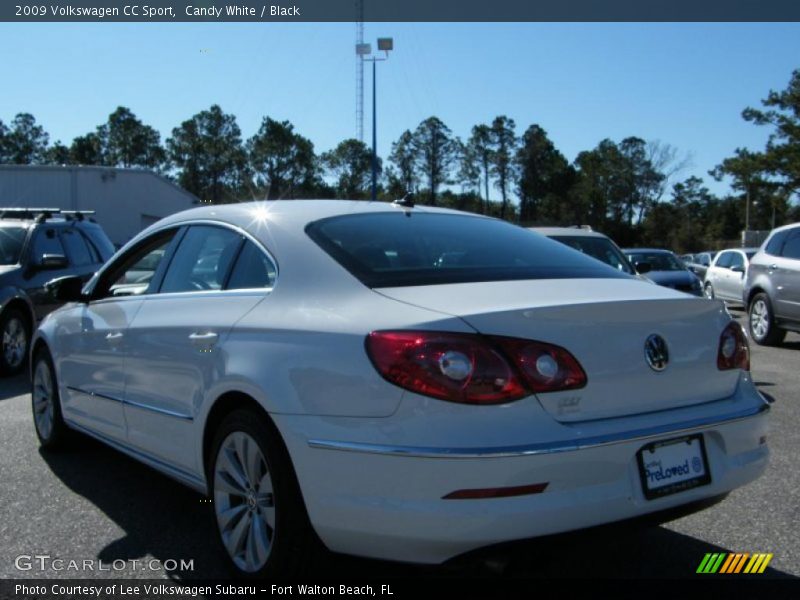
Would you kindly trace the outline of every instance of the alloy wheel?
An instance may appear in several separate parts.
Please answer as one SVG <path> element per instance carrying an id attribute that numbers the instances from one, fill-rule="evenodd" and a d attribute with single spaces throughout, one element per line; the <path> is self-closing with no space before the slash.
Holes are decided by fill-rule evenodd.
<path id="1" fill-rule="evenodd" d="M 41 438 L 46 440 L 50 438 L 53 428 L 55 405 L 55 389 L 51 373 L 47 364 L 44 360 L 40 360 L 37 364 L 34 374 L 33 387 L 33 400 L 35 424 Z"/>
<path id="2" fill-rule="evenodd" d="M 236 566 L 243 571 L 253 573 L 263 568 L 269 558 L 275 534 L 276 513 L 272 480 L 266 459 L 255 439 L 245 432 L 235 431 L 227 436 L 219 448 L 214 467 L 214 502 L 217 521 L 223 544 Z"/>
<path id="3" fill-rule="evenodd" d="M 769 332 L 770 320 L 769 310 L 766 303 L 761 297 L 754 301 L 750 311 L 750 324 L 753 335 L 758 339 L 764 339 Z"/>
<path id="4" fill-rule="evenodd" d="M 25 358 L 27 347 L 27 334 L 25 326 L 21 319 L 12 316 L 6 323 L 2 333 L 2 347 L 3 357 L 8 368 L 15 369 L 21 365 Z"/>

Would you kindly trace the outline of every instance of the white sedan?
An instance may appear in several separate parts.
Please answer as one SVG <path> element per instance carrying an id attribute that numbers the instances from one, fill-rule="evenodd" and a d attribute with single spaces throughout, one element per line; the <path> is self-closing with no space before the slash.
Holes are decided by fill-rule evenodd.
<path id="1" fill-rule="evenodd" d="M 710 302 L 638 280 L 547 238 L 495 219 L 427 207 L 339 201 L 278 201 L 198 208 L 163 219 L 127 244 L 82 290 L 71 278 L 55 282 L 53 290 L 69 303 L 43 321 L 32 344 L 33 416 L 40 442 L 47 451 L 62 447 L 74 430 L 88 434 L 211 497 L 222 547 L 239 571 L 259 575 L 293 572 L 319 541 L 333 551 L 404 561 L 438 563 L 481 546 L 592 526 L 716 498 L 757 478 L 767 466 L 767 405 L 750 376 L 748 342 L 721 302 Z M 153 271 L 147 278 L 137 277 L 143 264 Z"/>

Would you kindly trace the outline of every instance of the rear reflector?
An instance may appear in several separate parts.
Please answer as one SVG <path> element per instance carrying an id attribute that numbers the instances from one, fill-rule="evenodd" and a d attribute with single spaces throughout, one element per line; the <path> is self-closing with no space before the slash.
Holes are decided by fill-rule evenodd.
<path id="1" fill-rule="evenodd" d="M 457 490 L 442 497 L 444 499 L 482 499 L 518 496 L 542 493 L 548 487 L 549 482 L 528 485 L 511 487 Z"/>

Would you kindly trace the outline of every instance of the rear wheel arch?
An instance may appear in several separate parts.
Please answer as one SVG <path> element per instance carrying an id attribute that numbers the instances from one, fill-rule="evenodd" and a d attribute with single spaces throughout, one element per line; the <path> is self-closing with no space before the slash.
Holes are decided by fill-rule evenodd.
<path id="1" fill-rule="evenodd" d="M 270 435 L 273 435 L 280 444 L 285 452 L 293 472 L 294 467 L 282 436 L 266 409 L 249 394 L 237 391 L 230 391 L 224 393 L 215 400 L 206 418 L 203 426 L 202 447 L 202 465 L 205 473 L 208 474 L 208 467 L 213 444 L 216 432 L 227 416 L 233 412 L 242 409 L 251 411 L 262 417 Z"/>

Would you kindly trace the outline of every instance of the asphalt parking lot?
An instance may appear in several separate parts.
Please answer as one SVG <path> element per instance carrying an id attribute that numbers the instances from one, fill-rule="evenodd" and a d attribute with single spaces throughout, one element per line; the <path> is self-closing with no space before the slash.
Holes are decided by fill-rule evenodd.
<path id="1" fill-rule="evenodd" d="M 204 498 L 101 444 L 87 440 L 65 455 L 40 454 L 31 419 L 27 378 L 0 380 L 0 548 L 0 578 L 41 577 L 77 578 L 103 577 L 192 579 L 226 577 L 225 558 L 215 546 L 211 507 Z M 722 552 L 774 553 L 765 577 L 800 577 L 800 470 L 795 462 L 800 441 L 800 335 L 790 334 L 780 348 L 752 347 L 752 372 L 758 385 L 778 400 L 773 406 L 769 441 L 772 455 L 766 476 L 705 511 L 657 525 L 608 526 L 591 531 L 517 543 L 487 550 L 438 568 L 412 566 L 324 554 L 313 572 L 340 578 L 484 575 L 488 577 L 702 577 L 694 573 L 706 553 Z M 106 566 L 124 559 L 126 568 L 91 572 L 79 570 L 17 570 L 19 555 L 47 555 L 67 561 L 101 560 Z M 147 568 L 150 559 L 193 561 L 193 570 L 170 572 Z"/>

